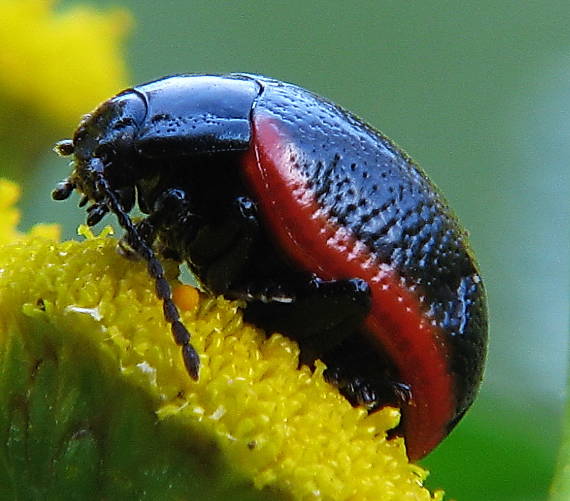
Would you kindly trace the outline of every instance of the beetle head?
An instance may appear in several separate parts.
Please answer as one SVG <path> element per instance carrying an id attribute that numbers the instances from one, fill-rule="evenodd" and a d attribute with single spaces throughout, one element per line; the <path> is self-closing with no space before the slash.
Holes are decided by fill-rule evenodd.
<path id="1" fill-rule="evenodd" d="M 73 156 L 72 166 L 74 171 L 68 178 L 58 184 L 52 193 L 52 197 L 57 200 L 67 199 L 75 189 L 84 195 L 80 207 L 90 201 L 94 203 L 87 209 L 87 224 L 91 226 L 100 221 L 109 211 L 115 214 L 120 225 L 127 233 L 127 240 L 135 252 L 148 263 L 148 272 L 155 282 L 157 296 L 163 301 L 165 317 L 169 324 L 175 341 L 182 349 L 183 359 L 188 372 L 196 380 L 200 364 L 198 355 L 190 343 L 190 335 L 180 320 L 178 311 L 173 302 L 169 285 L 165 277 L 163 268 L 152 248 L 152 241 L 148 241 L 128 215 L 135 202 L 136 168 L 137 153 L 134 144 L 134 140 L 147 111 L 147 105 L 143 95 L 134 90 L 127 90 L 99 106 L 93 113 L 84 117 L 76 131 L 73 140 L 64 140 L 55 145 L 55 151 L 62 156 Z"/>
<path id="2" fill-rule="evenodd" d="M 143 97 L 133 90 L 128 90 L 101 104 L 93 113 L 84 116 L 76 131 L 72 140 L 65 140 L 56 144 L 55 151 L 59 154 L 65 156 L 73 155 L 73 173 L 58 185 L 52 194 L 54 199 L 61 200 L 68 198 L 75 188 L 84 195 L 82 205 L 91 200 L 97 208 L 88 209 L 88 224 L 96 224 L 107 211 L 103 208 L 108 206 L 108 194 L 102 191 L 101 177 L 105 179 L 107 188 L 112 190 L 126 212 L 130 211 L 134 203 L 134 187 L 136 180 L 136 171 L 135 167 L 137 155 L 134 145 L 134 139 L 145 117 L 147 107 Z"/>

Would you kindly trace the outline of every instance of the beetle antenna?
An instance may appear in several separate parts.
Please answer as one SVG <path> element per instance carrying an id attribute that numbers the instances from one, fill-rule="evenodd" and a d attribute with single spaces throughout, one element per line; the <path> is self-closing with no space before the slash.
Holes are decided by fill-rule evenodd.
<path id="1" fill-rule="evenodd" d="M 180 319 L 179 312 L 172 299 L 171 288 L 165 277 L 162 265 L 149 244 L 142 238 L 133 222 L 122 206 L 115 193 L 111 188 L 107 180 L 103 175 L 103 164 L 100 158 L 92 158 L 91 163 L 92 171 L 95 176 L 94 184 L 97 191 L 105 195 L 108 207 L 116 216 L 121 227 L 128 233 L 129 243 L 133 248 L 147 263 L 148 274 L 155 280 L 156 295 L 163 301 L 163 309 L 165 318 L 170 325 L 172 334 L 177 345 L 181 346 L 183 359 L 187 371 L 194 380 L 198 379 L 200 360 L 198 354 L 190 342 L 190 334 Z"/>

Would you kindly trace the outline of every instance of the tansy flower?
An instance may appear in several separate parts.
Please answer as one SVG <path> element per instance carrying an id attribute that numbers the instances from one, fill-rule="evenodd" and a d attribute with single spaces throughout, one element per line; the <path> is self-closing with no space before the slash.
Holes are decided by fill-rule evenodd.
<path id="1" fill-rule="evenodd" d="M 298 368 L 298 346 L 278 333 L 267 337 L 262 331 L 243 323 L 238 303 L 178 289 L 178 297 L 189 299 L 182 316 L 201 358 L 200 379 L 195 383 L 186 373 L 143 263 L 129 261 L 115 252 L 116 241 L 105 232 L 97 238 L 84 229 L 87 240 L 58 243 L 44 235 L 18 237 L 13 227 L 0 226 L 0 344 L 0 434 L 1 440 L 0 483 L 12 497 L 23 498 L 70 492 L 86 498 L 135 498 L 166 499 L 299 499 L 441 500 L 442 493 L 431 494 L 421 486 L 427 472 L 407 461 L 403 439 L 387 440 L 386 433 L 398 424 L 399 412 L 389 407 L 368 416 L 365 410 L 352 407 L 323 377 L 323 364 L 313 372 L 306 367 Z M 0 221 L 9 213 L 15 225 L 13 188 L 2 182 L 0 192 Z M 170 281 L 176 283 L 177 266 L 166 263 Z"/>

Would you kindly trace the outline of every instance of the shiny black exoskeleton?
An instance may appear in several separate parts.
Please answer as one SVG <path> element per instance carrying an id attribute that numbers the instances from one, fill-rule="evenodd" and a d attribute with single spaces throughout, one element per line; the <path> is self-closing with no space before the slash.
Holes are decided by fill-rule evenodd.
<path id="1" fill-rule="evenodd" d="M 146 260 L 189 373 L 197 379 L 200 362 L 171 298 L 170 289 L 156 254 L 187 262 L 206 292 L 247 300 L 246 319 L 270 331 L 281 331 L 300 342 L 304 362 L 320 357 L 328 364 L 327 375 L 353 404 L 365 404 L 371 411 L 388 402 L 402 407 L 402 427 L 411 459 L 423 457 L 446 435 L 472 403 L 482 375 L 486 347 L 487 327 L 484 289 L 464 233 L 441 196 L 422 171 L 389 140 L 337 106 L 299 87 L 256 75 L 236 74 L 223 76 L 185 75 L 168 77 L 129 89 L 102 104 L 81 122 L 72 140 L 59 142 L 59 154 L 74 156 L 74 172 L 54 190 L 54 199 L 66 199 L 76 188 L 89 203 L 87 222 L 92 226 L 111 210 L 126 231 L 125 243 Z M 134 224 L 128 215 L 135 203 L 147 217 Z"/>

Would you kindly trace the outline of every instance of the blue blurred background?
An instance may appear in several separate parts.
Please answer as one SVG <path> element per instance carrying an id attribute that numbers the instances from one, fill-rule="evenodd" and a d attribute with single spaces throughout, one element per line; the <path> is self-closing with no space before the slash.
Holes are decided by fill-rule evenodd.
<path id="1" fill-rule="evenodd" d="M 179 72 L 256 72 L 298 84 L 327 97 L 358 114 L 400 144 L 432 176 L 469 230 L 488 289 L 491 317 L 491 344 L 484 385 L 477 403 L 448 440 L 423 462 L 432 472 L 427 485 L 446 489 L 448 496 L 462 501 L 491 500 L 531 501 L 545 498 L 553 470 L 559 440 L 568 345 L 568 294 L 570 111 L 570 5 L 567 0 L 538 2 L 502 1 L 454 2 L 427 0 L 421 2 L 379 1 L 344 2 L 328 0 L 273 2 L 192 0 L 114 0 L 89 3 L 101 6 L 121 5 L 129 8 L 136 20 L 128 51 L 133 83 Z M 84 215 L 69 205 L 50 202 L 52 185 L 67 174 L 66 162 L 47 151 L 42 168 L 26 188 L 24 204 L 24 226 L 39 221 L 62 221 L 70 238 Z M 78 2 L 62 1 L 61 8 Z"/>

